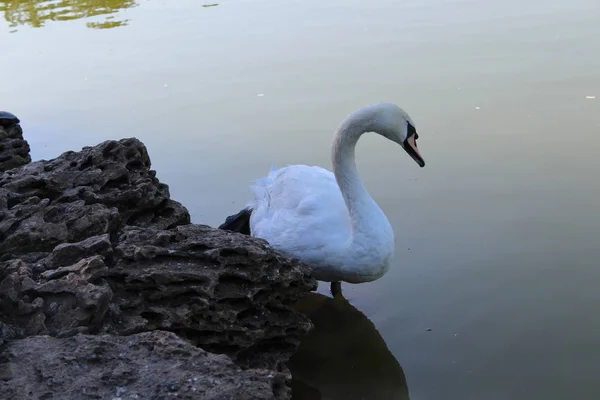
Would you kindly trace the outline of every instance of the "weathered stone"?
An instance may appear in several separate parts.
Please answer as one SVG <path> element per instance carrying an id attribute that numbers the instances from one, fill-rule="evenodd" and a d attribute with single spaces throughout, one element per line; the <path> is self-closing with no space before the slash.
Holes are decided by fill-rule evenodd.
<path id="1" fill-rule="evenodd" d="M 297 261 L 277 255 L 264 241 L 199 225 L 185 225 L 166 231 L 130 228 L 120 236 L 116 249 L 116 265 L 110 269 L 108 280 L 113 290 L 122 314 L 118 332 L 124 334 L 157 329 L 175 331 L 206 350 L 230 355 L 236 362 L 246 367 L 263 367 L 276 368 L 282 360 L 286 360 L 297 348 L 301 335 L 307 333 L 311 326 L 309 320 L 289 307 L 309 291 L 316 289 L 316 283 L 309 275 L 308 270 Z"/>
<path id="2" fill-rule="evenodd" d="M 86 147 L 80 152 L 66 152 L 54 160 L 34 162 L 0 174 L 0 256 L 34 252 L 50 252 L 58 245 L 67 242 L 80 242 L 92 236 L 107 234 L 115 236 L 124 225 L 151 226 L 162 229 L 190 223 L 189 213 L 182 205 L 169 199 L 169 191 L 167 185 L 160 183 L 150 168 L 151 163 L 144 145 L 136 139 L 125 139 L 118 141 L 108 141 L 94 147 Z"/>
<path id="3" fill-rule="evenodd" d="M 297 261 L 286 258 L 273 251 L 264 241 L 199 225 L 185 225 L 169 230 L 160 230 L 149 228 L 128 228 L 117 238 L 114 254 L 110 252 L 113 263 L 107 267 L 105 256 L 97 255 L 82 259 L 71 265 L 47 270 L 39 274 L 34 271 L 36 264 L 29 264 L 18 258 L 0 264 L 0 289 L 1 309 L 7 321 L 22 328 L 27 335 L 44 334 L 67 336 L 80 332 L 89 333 L 108 332 L 128 334 L 158 329 L 176 332 L 204 349 L 229 355 L 242 366 L 278 368 L 295 351 L 301 336 L 310 330 L 310 321 L 289 307 L 307 292 L 316 288 L 315 281 L 310 277 L 307 269 Z M 73 245 L 57 246 L 47 260 L 61 259 L 65 254 L 72 255 L 70 248 L 79 249 L 104 248 L 104 237 L 95 237 Z M 41 263 L 51 264 L 44 259 Z"/>
<path id="4" fill-rule="evenodd" d="M 16 354 L 28 343 L 40 359 L 52 358 L 62 348 L 74 351 L 85 341 L 111 343 L 105 354 L 116 361 L 123 341 L 116 337 L 93 338 L 81 335 L 139 335 L 144 332 L 171 331 L 189 343 L 223 356 L 204 354 L 206 360 L 231 358 L 240 368 L 268 368 L 281 384 L 269 384 L 270 395 L 260 397 L 258 389 L 239 393 L 225 390 L 221 398 L 290 398 L 285 363 L 297 347 L 301 336 L 311 328 L 310 321 L 291 307 L 297 300 L 317 286 L 307 267 L 274 251 L 265 241 L 192 223 L 185 207 L 169 198 L 168 187 L 157 180 L 145 148 L 137 139 L 123 139 L 85 148 L 80 152 L 66 152 L 54 160 L 34 162 L 0 173 L 0 343 L 15 353 L 0 355 L 0 363 Z M 93 397 L 96 389 L 104 396 L 106 387 L 93 383 L 98 371 L 90 372 L 90 393 L 81 392 L 82 381 L 66 379 L 69 367 L 58 357 L 53 367 L 38 366 L 27 372 L 12 361 L 11 371 L 22 371 L 23 381 L 12 378 L 0 384 L 9 394 L 31 392 L 34 398 L 72 392 L 67 398 Z M 148 398 L 163 398 L 168 393 L 192 394 L 183 391 L 185 384 L 169 375 L 169 362 L 156 360 L 166 377 L 160 390 L 153 380 L 150 384 L 154 391 Z M 179 359 L 175 352 L 168 357 L 183 369 L 188 359 L 185 354 Z M 50 386 L 27 380 L 47 373 Z M 238 388 L 255 385 L 240 378 Z M 156 342 L 157 347 L 170 345 L 162 339 Z M 151 379 L 150 375 L 139 376 L 140 382 Z M 188 398 L 213 398 L 209 390 L 205 396 Z M 31 341 L 14 340 L 29 336 Z M 117 390 L 109 396 L 119 397 Z"/>
<path id="5" fill-rule="evenodd" d="M 62 339 L 45 336 L 35 336 L 11 342 L 4 351 L 0 360 L 0 399 L 58 399 L 73 400 L 96 399 L 144 399 L 253 400 L 279 400 L 289 398 L 289 389 L 284 385 L 288 375 L 262 369 L 242 370 L 225 355 L 215 355 L 193 346 L 172 333 L 161 331 L 155 331 L 123 337 L 108 335 L 79 335 L 66 339 Z"/>
<path id="6" fill-rule="evenodd" d="M 21 267 L 15 272 L 16 264 L 21 264 L 22 260 L 10 261 L 4 269 L 5 276 L 0 285 L 2 303 L 0 309 L 6 320 L 22 328 L 26 335 L 46 334 L 65 336 L 79 332 L 94 333 L 99 332 L 101 328 L 108 330 L 105 319 L 113 294 L 105 280 L 101 278 L 109 272 L 100 255 L 81 260 L 73 266 L 43 273 L 40 280 L 32 279 L 33 274 L 29 267 Z"/>
<path id="7" fill-rule="evenodd" d="M 104 235 L 92 236 L 80 242 L 74 243 L 63 243 L 55 247 L 48 260 L 48 269 L 52 269 L 71 264 L 84 257 L 88 257 L 97 254 L 107 257 L 111 257 L 112 253 L 112 244 L 108 234 L 102 234 Z"/>
<path id="8" fill-rule="evenodd" d="M 0 347 L 5 343 L 23 336 L 22 332 L 19 329 L 0 321 Z"/>
<path id="9" fill-rule="evenodd" d="M 29 144 L 23 137 L 23 132 L 18 119 L 8 118 L 4 118 L 0 114 L 0 172 L 15 168 L 28 163 L 31 161 Z"/>

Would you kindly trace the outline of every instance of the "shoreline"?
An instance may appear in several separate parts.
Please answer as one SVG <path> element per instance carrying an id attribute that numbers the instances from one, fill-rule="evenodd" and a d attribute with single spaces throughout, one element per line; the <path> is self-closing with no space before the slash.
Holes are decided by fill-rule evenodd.
<path id="1" fill-rule="evenodd" d="M 291 398 L 291 375 L 285 364 L 297 350 L 300 339 L 313 327 L 309 319 L 292 308 L 298 300 L 318 287 L 307 266 L 274 251 L 262 240 L 190 222 L 189 211 L 170 197 L 168 186 L 157 179 L 144 144 L 135 138 L 111 140 L 76 151 L 68 151 L 53 160 L 32 161 L 19 121 L 0 119 L 0 336 L 1 369 L 7 371 L 0 382 L 0 397 L 16 399 L 30 391 L 34 397 L 61 393 L 66 398 L 160 398 L 167 395 L 188 398 L 287 399 Z M 143 356 L 153 359 L 148 370 L 122 366 L 145 363 Z M 50 360 L 36 366 L 36 360 Z"/>

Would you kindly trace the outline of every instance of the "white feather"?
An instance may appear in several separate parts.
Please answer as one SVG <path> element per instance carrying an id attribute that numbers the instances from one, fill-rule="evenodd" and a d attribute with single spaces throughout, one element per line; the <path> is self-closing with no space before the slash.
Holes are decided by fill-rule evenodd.
<path id="1" fill-rule="evenodd" d="M 406 137 L 406 121 L 411 121 L 404 111 L 389 103 L 380 103 L 359 109 L 345 120 L 336 133 L 332 150 L 332 157 L 335 173 L 317 166 L 293 165 L 278 169 L 274 166 L 265 177 L 257 179 L 252 187 L 254 198 L 247 206 L 252 209 L 250 220 L 250 229 L 252 236 L 263 238 L 274 248 L 297 257 L 311 267 L 314 278 L 324 281 L 344 281 L 354 283 L 371 281 L 379 278 L 387 272 L 394 254 L 394 234 L 388 219 L 363 187 L 356 171 L 354 160 L 354 148 L 358 139 L 364 132 L 374 131 L 400 144 Z"/>

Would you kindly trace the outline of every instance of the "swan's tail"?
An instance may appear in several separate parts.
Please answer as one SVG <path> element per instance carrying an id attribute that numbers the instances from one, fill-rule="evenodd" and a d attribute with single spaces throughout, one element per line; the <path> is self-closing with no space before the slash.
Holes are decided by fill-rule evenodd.
<path id="1" fill-rule="evenodd" d="M 237 232 L 244 234 L 250 235 L 250 217 L 257 203 L 266 200 L 268 203 L 270 199 L 269 188 L 273 183 L 278 169 L 276 165 L 272 165 L 267 175 L 261 178 L 255 180 L 251 188 L 254 194 L 254 199 L 247 204 L 246 207 L 236 214 L 227 217 L 225 222 L 218 227 L 220 229 Z"/>
<path id="2" fill-rule="evenodd" d="M 219 226 L 219 229 L 231 231 L 249 235 L 251 234 L 250 229 L 250 217 L 252 212 L 252 208 L 245 208 L 238 213 L 234 215 L 227 217 L 225 222 Z"/>
<path id="3" fill-rule="evenodd" d="M 279 169 L 276 165 L 272 165 L 267 175 L 263 177 L 256 179 L 251 187 L 254 195 L 254 199 L 246 204 L 246 208 L 254 208 L 257 202 L 265 201 L 269 202 L 270 198 L 269 192 L 269 188 L 273 183 L 276 177 L 276 173 Z"/>

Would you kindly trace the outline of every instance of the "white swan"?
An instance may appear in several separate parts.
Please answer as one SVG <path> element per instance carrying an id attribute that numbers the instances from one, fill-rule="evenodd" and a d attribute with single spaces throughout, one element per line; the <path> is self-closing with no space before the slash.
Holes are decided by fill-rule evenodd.
<path id="1" fill-rule="evenodd" d="M 388 270 L 394 254 L 394 233 L 388 219 L 364 187 L 358 174 L 355 162 L 355 147 L 360 136 L 367 132 L 375 132 L 398 144 L 423 168 L 425 163 L 419 152 L 416 142 L 418 138 L 414 124 L 407 113 L 393 103 L 378 103 L 357 109 L 343 121 L 335 134 L 332 147 L 333 173 L 318 166 L 293 165 L 271 170 L 266 177 L 257 180 L 253 187 L 254 199 L 239 213 L 229 217 L 219 228 L 249 234 L 266 240 L 273 248 L 296 257 L 311 267 L 313 276 L 318 280 L 331 282 L 331 292 L 335 295 L 341 291 L 341 282 L 357 283 L 373 281 L 383 276 Z"/>

